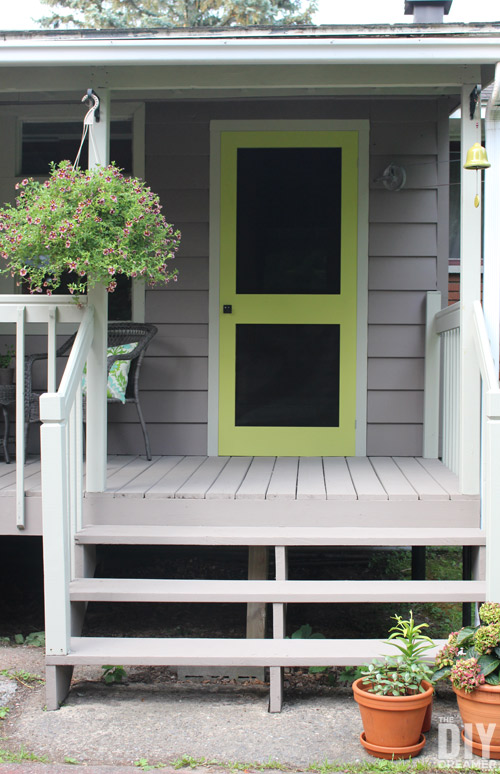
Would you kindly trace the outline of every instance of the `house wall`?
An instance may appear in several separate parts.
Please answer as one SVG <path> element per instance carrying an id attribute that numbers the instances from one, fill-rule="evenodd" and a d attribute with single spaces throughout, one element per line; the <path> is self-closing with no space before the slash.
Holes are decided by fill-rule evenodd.
<path id="1" fill-rule="evenodd" d="M 368 375 L 367 454 L 372 455 L 417 455 L 422 453 L 425 292 L 440 289 L 446 305 L 448 246 L 448 108 L 447 99 L 354 99 L 310 99 L 155 102 L 146 105 L 146 177 L 152 189 L 160 194 L 167 219 L 182 231 L 182 244 L 178 259 L 179 281 L 166 288 L 146 291 L 146 321 L 158 324 L 159 331 L 150 348 L 141 373 L 142 401 L 154 454 L 207 454 L 209 196 L 209 129 L 211 120 L 274 119 L 370 119 L 369 279 L 368 300 Z M 110 406 L 110 453 L 142 451 L 142 437 L 133 406 Z M 408 181 L 401 192 L 388 192 L 375 180 L 392 161 L 405 167 Z"/>

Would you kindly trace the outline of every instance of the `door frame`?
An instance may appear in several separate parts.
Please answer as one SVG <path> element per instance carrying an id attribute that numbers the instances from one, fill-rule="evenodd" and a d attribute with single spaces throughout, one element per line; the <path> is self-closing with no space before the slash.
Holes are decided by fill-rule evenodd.
<path id="1" fill-rule="evenodd" d="M 358 217 L 357 240 L 357 342 L 356 365 L 356 417 L 355 440 L 356 456 L 366 456 L 367 368 L 368 265 L 368 210 L 369 188 L 369 120 L 267 120 L 210 121 L 210 192 L 209 287 L 208 372 L 208 436 L 207 451 L 208 455 L 218 456 L 219 398 L 219 310 L 220 305 L 219 284 L 220 270 L 219 266 L 220 244 L 220 153 L 221 131 L 356 131 L 358 135 Z"/>

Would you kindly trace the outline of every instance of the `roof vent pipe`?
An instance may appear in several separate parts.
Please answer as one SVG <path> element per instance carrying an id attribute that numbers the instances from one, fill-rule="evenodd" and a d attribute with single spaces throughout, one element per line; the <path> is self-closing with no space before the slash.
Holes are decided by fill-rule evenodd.
<path id="1" fill-rule="evenodd" d="M 448 15 L 453 0 L 405 0 L 405 15 L 409 15 L 413 14 L 413 23 L 421 23 L 439 24 L 444 22 L 444 15 Z"/>

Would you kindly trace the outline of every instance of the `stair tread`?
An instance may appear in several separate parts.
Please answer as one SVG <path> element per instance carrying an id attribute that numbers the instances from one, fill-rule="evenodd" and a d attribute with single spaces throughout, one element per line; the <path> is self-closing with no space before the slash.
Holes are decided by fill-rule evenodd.
<path id="1" fill-rule="evenodd" d="M 46 665 L 77 664 L 104 664 L 111 663 L 127 665 L 200 665 L 217 666 L 221 665 L 244 666 L 316 666 L 331 665 L 340 666 L 361 664 L 381 655 L 395 655 L 396 651 L 381 640 L 375 639 L 360 640 L 356 639 L 323 640 L 299 639 L 229 639 L 195 638 L 89 638 L 73 637 L 70 641 L 70 652 L 66 655 L 47 654 Z M 438 649 L 442 647 L 445 641 L 435 641 L 436 648 L 427 652 L 431 661 Z"/>
<path id="2" fill-rule="evenodd" d="M 144 545 L 157 544 L 186 545 L 277 545 L 314 546 L 357 545 L 361 546 L 442 545 L 485 545 L 485 531 L 478 528 L 431 528 L 413 527 L 381 528 L 351 527 L 239 526 L 130 525 L 104 525 L 87 525 L 75 535 L 77 544 L 129 544 Z"/>
<path id="3" fill-rule="evenodd" d="M 486 586 L 484 581 L 400 581 L 302 580 L 298 581 L 254 580 L 131 579 L 112 578 L 76 579 L 70 583 L 70 600 L 75 601 L 155 602 L 280 602 L 284 603 L 303 602 L 420 602 L 425 601 L 476 602 L 485 600 Z"/>

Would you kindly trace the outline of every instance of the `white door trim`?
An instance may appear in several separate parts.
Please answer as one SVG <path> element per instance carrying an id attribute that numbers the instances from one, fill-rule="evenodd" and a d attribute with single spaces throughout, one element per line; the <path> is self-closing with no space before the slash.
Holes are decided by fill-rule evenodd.
<path id="1" fill-rule="evenodd" d="M 367 392 L 367 352 L 368 276 L 368 212 L 369 190 L 369 120 L 249 120 L 245 121 L 211 121 L 210 126 L 210 230 L 209 253 L 209 322 L 208 345 L 208 454 L 218 456 L 219 349 L 219 301 L 220 207 L 220 134 L 224 131 L 357 131 L 359 136 L 358 171 L 358 198 L 357 315 L 356 410 L 356 456 L 366 456 Z"/>

